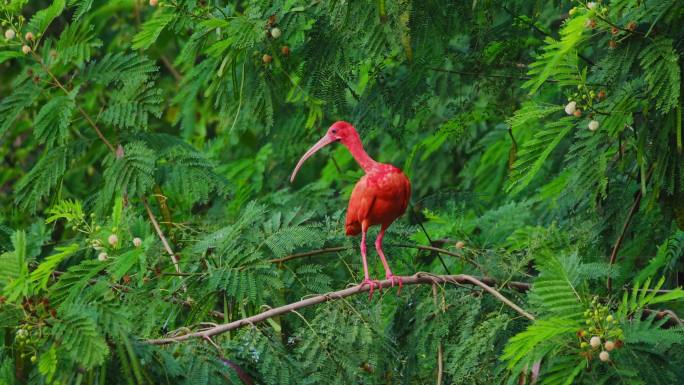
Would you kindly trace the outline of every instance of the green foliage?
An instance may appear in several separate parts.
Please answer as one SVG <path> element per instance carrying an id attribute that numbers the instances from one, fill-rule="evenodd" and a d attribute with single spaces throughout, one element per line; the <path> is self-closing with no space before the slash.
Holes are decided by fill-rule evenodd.
<path id="1" fill-rule="evenodd" d="M 251 1 L 171 1 L 15 0 L 0 2 L 0 329 L 0 384 L 244 384 L 311 384 L 466 384 L 674 384 L 684 377 L 684 333 L 675 316 L 684 314 L 681 284 L 684 217 L 684 142 L 682 131 L 683 7 L 675 0 L 425 2 L 413 0 L 365 2 Z M 337 119 L 353 123 L 373 159 L 402 167 L 412 182 L 411 205 L 385 235 L 384 250 L 394 275 L 463 273 L 491 278 L 492 287 L 535 318 L 527 319 L 480 287 L 466 285 L 406 285 L 373 294 L 335 298 L 212 337 L 159 346 L 147 340 L 181 335 L 358 284 L 363 276 L 358 239 L 344 237 L 345 208 L 354 184 L 363 173 L 339 143 L 310 157 L 293 185 L 287 180 L 298 158 Z M 367 236 L 369 275 L 376 280 L 386 273 L 372 245 L 378 230 L 373 226 Z"/>
<path id="2" fill-rule="evenodd" d="M 142 142 L 133 142 L 123 147 L 123 157 L 111 154 L 107 157 L 104 163 L 106 169 L 104 172 L 105 185 L 103 189 L 103 202 L 108 202 L 117 193 L 124 193 L 131 196 L 135 196 L 148 192 L 154 183 L 154 177 L 156 156 L 153 150 L 148 147 Z"/>
<path id="3" fill-rule="evenodd" d="M 667 113 L 680 104 L 680 91 L 681 75 L 680 64 L 678 63 L 679 57 L 672 47 L 673 43 L 671 39 L 661 38 L 655 38 L 639 55 L 640 65 L 642 66 L 649 88 L 648 93 L 656 96 L 654 99 L 656 108 L 663 113 Z"/>
<path id="4" fill-rule="evenodd" d="M 68 130 L 71 118 L 75 105 L 72 99 L 66 96 L 56 96 L 44 105 L 37 114 L 35 121 L 35 136 L 39 143 L 45 144 L 48 149 L 55 144 L 60 145 L 64 145 L 69 135 Z"/>
<path id="5" fill-rule="evenodd" d="M 62 146 L 46 150 L 35 166 L 17 182 L 15 201 L 21 209 L 25 209 L 30 212 L 35 212 L 39 203 L 43 198 L 47 197 L 59 182 L 66 171 L 67 161 L 69 152 L 68 148 Z"/>

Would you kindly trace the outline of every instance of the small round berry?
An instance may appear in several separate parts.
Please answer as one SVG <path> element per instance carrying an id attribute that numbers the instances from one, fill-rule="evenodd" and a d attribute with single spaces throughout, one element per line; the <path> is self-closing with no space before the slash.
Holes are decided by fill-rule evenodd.
<path id="1" fill-rule="evenodd" d="M 98 255 L 97 259 L 102 262 L 108 259 L 108 256 L 106 252 L 102 252 Z"/>
<path id="2" fill-rule="evenodd" d="M 615 49 L 617 46 L 617 42 L 614 40 L 610 40 L 609 43 L 609 48 L 611 49 Z"/>
<path id="3" fill-rule="evenodd" d="M 596 8 L 596 2 L 588 2 L 586 5 L 588 9 L 592 10 Z"/>
<path id="4" fill-rule="evenodd" d="M 275 27 L 270 30 L 270 34 L 274 39 L 278 39 L 281 35 L 282 33 L 280 29 L 276 27 Z"/>
<path id="5" fill-rule="evenodd" d="M 27 32 L 25 35 L 25 39 L 28 41 L 30 41 L 34 40 L 35 37 L 33 33 L 31 32 Z"/>
<path id="6" fill-rule="evenodd" d="M 581 342 L 580 347 L 583 349 L 585 349 L 590 345 L 586 342 Z"/>
<path id="7" fill-rule="evenodd" d="M 11 29 L 7 29 L 9 30 L 6 30 L 4 35 L 7 40 L 9 40 L 13 39 L 16 35 L 15 31 Z"/>
<path id="8" fill-rule="evenodd" d="M 611 341 L 606 341 L 604 345 L 605 350 L 610 352 L 611 351 L 615 348 L 615 343 Z"/>
<path id="9" fill-rule="evenodd" d="M 461 249 L 465 247 L 465 243 L 462 241 L 458 241 L 455 245 L 455 246 L 457 249 Z"/>
<path id="10" fill-rule="evenodd" d="M 615 35 L 619 34 L 620 30 L 616 27 L 613 26 L 611 29 L 611 34 L 615 36 Z"/>
<path id="11" fill-rule="evenodd" d="M 110 234 L 108 238 L 108 242 L 111 246 L 115 246 L 118 242 L 118 238 L 116 234 Z"/>
<path id="12" fill-rule="evenodd" d="M 564 109 L 566 113 L 566 114 L 571 115 L 576 111 L 576 107 L 577 103 L 575 101 L 571 101 L 566 105 Z"/>
<path id="13" fill-rule="evenodd" d="M 149 5 L 153 7 L 156 7 L 158 4 L 158 0 L 149 0 Z"/>
<path id="14" fill-rule="evenodd" d="M 595 120 L 591 120 L 588 125 L 588 129 L 591 131 L 596 131 L 599 127 L 599 122 Z"/>
<path id="15" fill-rule="evenodd" d="M 604 362 L 606 362 L 610 360 L 610 356 L 608 352 L 606 351 L 601 351 L 599 355 L 599 359 Z"/>
<path id="16" fill-rule="evenodd" d="M 31 51 L 31 47 L 27 45 L 23 45 L 21 49 L 24 54 L 29 54 Z"/>
<path id="17" fill-rule="evenodd" d="M 611 322 L 615 319 L 611 316 L 613 315 L 608 315 L 606 318 L 606 322 Z"/>
<path id="18" fill-rule="evenodd" d="M 594 29 L 596 26 L 596 21 L 593 19 L 588 19 L 585 24 L 585 27 L 590 29 Z"/>
<path id="19" fill-rule="evenodd" d="M 137 237 L 135 237 L 132 242 L 136 248 L 141 246 L 142 242 L 141 238 Z"/>
<path id="20" fill-rule="evenodd" d="M 606 96 L 606 94 L 605 90 L 600 90 L 597 95 L 597 98 L 600 100 L 605 98 Z"/>
<path id="21" fill-rule="evenodd" d="M 631 31 L 635 31 L 637 27 L 637 23 L 636 23 L 633 21 L 627 24 L 627 29 Z"/>
<path id="22" fill-rule="evenodd" d="M 272 59 L 272 56 L 268 54 L 264 54 L 262 58 L 262 60 L 264 64 L 268 64 L 271 63 Z"/>
<path id="23" fill-rule="evenodd" d="M 37 361 L 37 357 L 36 355 L 32 355 L 30 358 L 30 360 L 33 364 L 34 363 Z"/>
<path id="24" fill-rule="evenodd" d="M 582 116 L 582 112 L 581 109 L 576 109 L 573 113 L 574 116 L 576 117 L 580 117 Z"/>
<path id="25" fill-rule="evenodd" d="M 569 11 L 569 15 L 571 16 L 575 14 L 577 10 L 575 7 L 571 8 Z"/>
<path id="26" fill-rule="evenodd" d="M 596 336 L 593 336 L 590 340 L 589 342 L 592 347 L 595 348 L 599 347 L 601 345 L 601 341 L 600 337 Z"/>
<path id="27" fill-rule="evenodd" d="M 287 46 L 283 46 L 281 49 L 281 54 L 284 56 L 289 56 L 290 54 L 290 48 Z"/>

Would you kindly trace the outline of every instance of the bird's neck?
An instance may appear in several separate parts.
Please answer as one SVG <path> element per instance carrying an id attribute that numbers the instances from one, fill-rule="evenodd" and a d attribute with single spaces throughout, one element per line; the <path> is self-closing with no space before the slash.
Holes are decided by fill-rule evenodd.
<path id="1" fill-rule="evenodd" d="M 342 143 L 348 148 L 348 149 L 356 161 L 365 172 L 367 173 L 378 163 L 368 155 L 364 149 L 361 141 L 358 135 L 354 135 L 347 140 Z"/>

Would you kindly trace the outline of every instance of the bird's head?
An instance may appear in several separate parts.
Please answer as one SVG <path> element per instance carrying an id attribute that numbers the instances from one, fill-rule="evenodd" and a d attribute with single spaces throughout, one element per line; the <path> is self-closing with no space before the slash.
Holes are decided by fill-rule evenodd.
<path id="1" fill-rule="evenodd" d="M 329 144 L 338 141 L 348 146 L 356 139 L 358 140 L 358 135 L 354 127 L 349 123 L 345 121 L 337 121 L 329 127 L 325 135 L 302 156 L 291 175 L 290 182 L 294 181 L 295 176 L 304 162 L 317 151 Z"/>

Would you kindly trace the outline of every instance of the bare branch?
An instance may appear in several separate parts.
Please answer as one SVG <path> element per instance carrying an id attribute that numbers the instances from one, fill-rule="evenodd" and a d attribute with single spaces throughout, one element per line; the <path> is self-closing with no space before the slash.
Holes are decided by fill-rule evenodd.
<path id="1" fill-rule="evenodd" d="M 245 326 L 261 322 L 270 318 L 291 312 L 295 310 L 329 301 L 336 300 L 368 291 L 368 286 L 357 285 L 345 289 L 304 299 L 294 303 L 271 309 L 255 315 L 201 331 L 173 337 L 146 340 L 150 344 L 160 345 L 190 340 L 196 338 L 203 339 Z M 412 276 L 401 277 L 404 285 L 431 284 L 442 284 L 446 283 L 461 284 L 471 284 L 479 286 L 528 319 L 534 320 L 534 317 L 506 298 L 500 293 L 485 282 L 492 283 L 496 282 L 491 278 L 478 278 L 468 275 L 433 275 L 426 273 L 418 273 Z M 379 282 L 381 288 L 387 288 L 392 286 L 393 280 L 384 280 Z M 529 285 L 520 283 L 524 285 L 529 289 Z"/>

